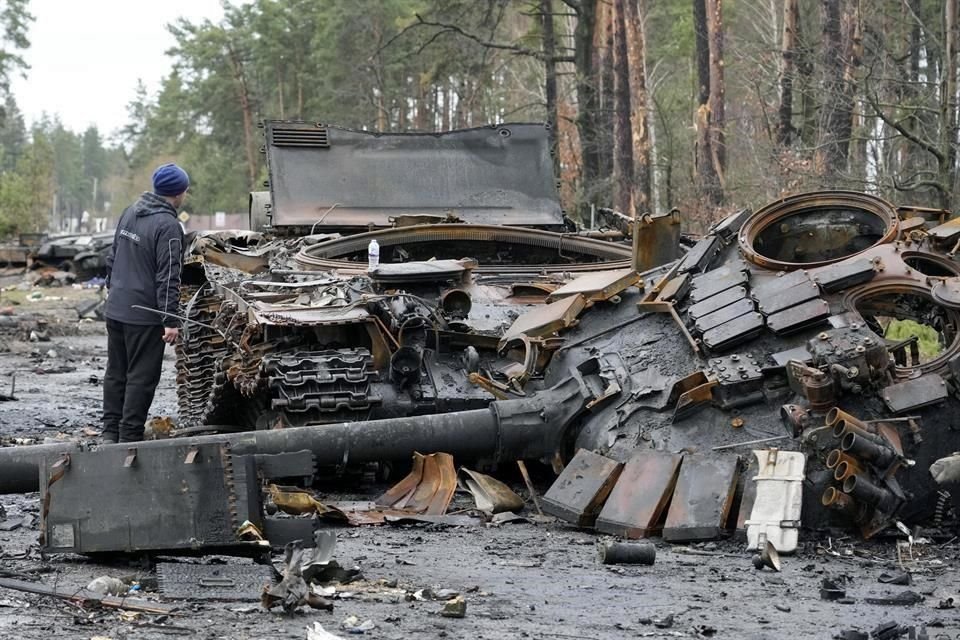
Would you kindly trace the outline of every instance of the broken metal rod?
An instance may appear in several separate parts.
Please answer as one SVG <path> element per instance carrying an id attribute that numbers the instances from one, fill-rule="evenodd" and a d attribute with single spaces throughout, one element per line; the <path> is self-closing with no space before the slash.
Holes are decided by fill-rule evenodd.
<path id="1" fill-rule="evenodd" d="M 537 511 L 540 516 L 544 516 L 540 503 L 538 495 L 530 477 L 524 461 L 522 460 L 517 460 L 517 464 L 525 483 L 532 500 Z"/>
<path id="2" fill-rule="evenodd" d="M 205 328 L 215 331 L 223 337 L 226 337 L 222 331 L 211 325 L 187 318 L 183 316 L 140 305 L 131 305 L 131 308 L 146 311 L 167 317 L 171 317 Z"/>
<path id="3" fill-rule="evenodd" d="M 736 443 L 713 447 L 711 450 L 714 451 L 724 450 L 744 446 L 748 446 L 781 440 L 792 436 L 784 435 L 771 437 Z"/>
<path id="4" fill-rule="evenodd" d="M 101 595 L 84 589 L 72 590 L 62 590 L 40 583 L 36 583 L 13 579 L 0 578 L 0 587 L 27 593 L 49 596 L 81 605 L 99 604 L 105 607 L 163 615 L 168 615 L 175 611 L 174 606 L 137 599 Z"/>
<path id="5" fill-rule="evenodd" d="M 912 420 L 917 420 L 921 419 L 921 416 L 906 416 L 902 417 L 886 418 L 881 419 L 861 420 L 864 424 L 886 423 L 897 422 L 908 422 Z"/>

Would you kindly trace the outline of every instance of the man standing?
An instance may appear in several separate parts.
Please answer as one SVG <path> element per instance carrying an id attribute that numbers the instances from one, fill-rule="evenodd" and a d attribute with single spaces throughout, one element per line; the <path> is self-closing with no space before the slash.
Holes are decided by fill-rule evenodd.
<path id="1" fill-rule="evenodd" d="M 177 217 L 177 210 L 183 203 L 189 183 L 188 174 L 175 164 L 166 164 L 157 168 L 152 177 L 153 192 L 146 192 L 132 205 L 125 210 L 119 220 L 107 266 L 107 285 L 109 290 L 105 311 L 108 339 L 108 359 L 104 382 L 103 442 L 139 442 L 143 437 L 145 424 L 161 373 L 164 344 L 174 344 L 178 335 L 179 293 L 183 251 L 183 233 Z M 136 307 L 161 311 L 171 315 L 163 315 Z"/>

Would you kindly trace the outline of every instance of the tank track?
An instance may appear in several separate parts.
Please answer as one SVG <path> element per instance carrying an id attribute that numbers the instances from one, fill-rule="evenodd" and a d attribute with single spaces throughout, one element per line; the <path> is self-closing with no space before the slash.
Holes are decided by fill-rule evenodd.
<path id="1" fill-rule="evenodd" d="M 378 379 L 378 373 L 373 366 L 373 359 L 368 349 L 301 350 L 264 356 L 263 369 L 269 391 L 271 409 L 284 413 L 290 424 L 314 424 L 366 419 L 371 409 L 382 404 L 382 398 L 373 391 L 373 385 Z"/>

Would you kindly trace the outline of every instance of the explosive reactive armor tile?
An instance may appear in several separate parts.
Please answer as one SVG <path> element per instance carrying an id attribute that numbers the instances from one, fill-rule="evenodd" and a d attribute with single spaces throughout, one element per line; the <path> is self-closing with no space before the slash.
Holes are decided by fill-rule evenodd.
<path id="1" fill-rule="evenodd" d="M 734 287 L 706 299 L 690 306 L 687 310 L 688 316 L 695 321 L 704 316 L 723 308 L 747 297 L 747 292 L 745 287 Z"/>
<path id="2" fill-rule="evenodd" d="M 695 328 L 698 332 L 703 333 L 745 314 L 755 311 L 755 307 L 753 301 L 745 298 L 725 307 L 703 316 L 696 321 Z"/>
<path id="3" fill-rule="evenodd" d="M 703 344 L 709 349 L 716 351 L 726 349 L 758 335 L 764 327 L 764 320 L 760 313 L 750 312 L 704 333 L 702 337 Z"/>
<path id="4" fill-rule="evenodd" d="M 753 293 L 753 297 L 757 302 L 759 311 L 766 316 L 771 315 L 812 299 L 819 296 L 821 290 L 810 280 L 784 289 L 762 294 Z"/>
<path id="5" fill-rule="evenodd" d="M 838 291 L 870 281 L 877 274 L 873 263 L 865 258 L 860 258 L 855 260 L 844 261 L 825 268 L 814 276 L 814 280 L 824 292 L 829 293 Z"/>
<path id="6" fill-rule="evenodd" d="M 687 455 L 682 463 L 663 532 L 663 539 L 672 542 L 715 539 L 720 536 L 725 528 L 736 488 L 739 471 L 739 460 L 737 456 L 699 456 Z"/>
<path id="7" fill-rule="evenodd" d="M 662 527 L 661 522 L 674 490 L 678 471 L 683 459 L 682 455 L 659 451 L 639 451 L 626 463 L 597 520 L 596 527 L 598 531 L 627 538 L 640 538 L 657 534 Z"/>
<path id="8" fill-rule="evenodd" d="M 720 247 L 720 241 L 718 237 L 714 235 L 710 235 L 703 238 L 694 245 L 683 258 L 678 268 L 678 273 L 697 272 L 697 273 L 705 271 L 714 257 L 716 256 Z"/>
<path id="9" fill-rule="evenodd" d="M 691 283 L 692 289 L 690 297 L 693 302 L 697 303 L 733 287 L 745 285 L 748 281 L 748 275 L 746 271 L 734 271 L 727 268 L 722 268 L 694 278 Z M 725 275 L 715 275 L 718 271 Z"/>
<path id="10" fill-rule="evenodd" d="M 816 298 L 768 316 L 767 325 L 776 335 L 785 335 L 808 327 L 824 321 L 830 316 L 829 304 L 822 299 Z"/>
<path id="11" fill-rule="evenodd" d="M 583 527 L 592 527 L 603 505 L 620 475 L 623 464 L 585 449 L 580 449 L 543 497 L 543 508 L 546 513 Z"/>

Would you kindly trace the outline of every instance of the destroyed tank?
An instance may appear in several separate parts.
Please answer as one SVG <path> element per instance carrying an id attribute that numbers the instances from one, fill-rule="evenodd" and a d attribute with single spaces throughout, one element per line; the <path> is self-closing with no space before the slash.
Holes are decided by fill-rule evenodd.
<path id="1" fill-rule="evenodd" d="M 578 233 L 561 209 L 545 125 L 511 124 L 435 134 L 394 134 L 363 132 L 303 122 L 267 121 L 264 128 L 270 192 L 251 194 L 251 225 L 266 234 L 208 234 L 197 239 L 185 270 L 184 309 L 188 318 L 178 350 L 179 425 L 199 432 L 211 425 L 239 425 L 245 428 L 309 425 L 485 408 L 492 396 L 522 389 L 532 365 L 506 356 L 506 350 L 527 349 L 517 341 L 504 341 L 508 329 L 525 305 L 542 299 L 576 274 L 606 269 L 631 270 L 631 249 L 620 233 Z M 368 270 L 368 247 L 373 239 L 379 244 L 379 267 Z M 620 236 L 620 243 L 601 240 L 590 235 Z"/>
<path id="2" fill-rule="evenodd" d="M 847 191 L 801 194 L 729 216 L 689 248 L 681 243 L 678 212 L 641 218 L 622 230 L 633 243 L 597 240 L 609 232 L 573 232 L 559 205 L 546 132 L 541 125 L 514 124 L 438 134 L 379 134 L 304 123 L 268 122 L 265 127 L 270 193 L 252 196 L 251 221 L 260 220 L 273 239 L 250 250 L 225 246 L 195 251 L 203 276 L 186 293 L 187 329 L 178 353 L 181 424 L 196 431 L 223 424 L 252 429 L 344 423 L 479 410 L 496 400 L 531 398 L 563 384 L 575 370 L 593 379 L 587 411 L 551 437 L 554 450 L 541 457 L 559 468 L 580 447 L 623 461 L 644 448 L 701 454 L 755 440 L 775 449 L 800 449 L 807 455 L 804 521 L 813 525 L 852 521 L 869 537 L 899 519 L 915 522 L 944 511 L 945 494 L 927 469 L 960 445 L 953 419 L 960 382 L 960 265 L 954 259 L 960 228 L 945 211 L 895 206 L 875 196 Z M 260 258 L 256 279 L 228 268 L 232 259 Z M 367 249 L 371 239 L 380 243 L 380 265 L 368 270 Z M 738 449 L 754 474 L 761 455 Z M 728 476 L 730 505 L 740 484 Z"/>
<path id="3" fill-rule="evenodd" d="M 679 213 L 644 216 L 614 229 L 571 231 L 559 207 L 545 131 L 540 125 L 508 125 L 439 134 L 375 134 L 300 123 L 266 123 L 270 195 L 252 197 L 253 215 L 271 231 L 205 235 L 194 241 L 185 271 L 183 341 L 177 346 L 181 439 L 143 443 L 140 452 L 223 442 L 235 455 L 309 451 L 320 466 L 335 468 L 408 459 L 414 451 L 451 453 L 460 462 L 502 463 L 535 458 L 584 478 L 604 467 L 640 484 L 609 493 L 617 474 L 597 480 L 599 504 L 651 495 L 658 514 L 671 502 L 695 511 L 704 495 L 718 504 L 708 538 L 750 515 L 756 476 L 801 488 L 779 504 L 763 535 L 804 526 L 855 525 L 867 538 L 896 524 L 946 524 L 960 471 L 960 439 L 956 419 L 960 389 L 960 226 L 946 211 L 894 205 L 874 195 L 837 191 L 798 194 L 728 216 L 692 244 L 681 238 Z M 0 450 L 0 491 L 36 490 L 37 466 L 80 445 L 58 444 Z M 649 452 L 659 452 L 679 464 L 626 469 Z M 368 269 L 367 248 L 374 238 L 380 245 L 380 265 Z M 778 469 L 787 452 L 801 452 L 799 468 Z M 567 464 L 584 450 L 599 461 L 592 467 Z M 699 460 L 710 473 L 690 480 Z"/>

